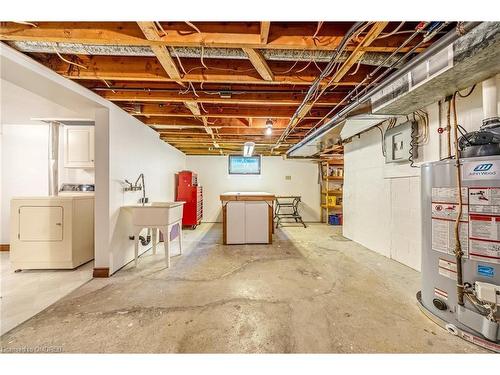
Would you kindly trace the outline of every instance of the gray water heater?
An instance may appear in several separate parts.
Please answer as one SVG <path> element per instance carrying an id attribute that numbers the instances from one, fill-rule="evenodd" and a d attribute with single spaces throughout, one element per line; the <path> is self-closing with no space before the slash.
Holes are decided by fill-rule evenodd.
<path id="1" fill-rule="evenodd" d="M 459 235 L 463 253 L 462 264 L 463 284 L 466 288 L 467 294 L 463 304 L 458 304 L 457 279 L 457 262 L 454 251 L 455 247 L 455 223 L 458 213 L 457 169 L 455 160 L 445 160 L 426 164 L 421 167 L 422 221 L 423 240 L 422 245 L 422 289 L 417 296 L 421 309 L 426 315 L 451 333 L 493 351 L 500 352 L 500 156 L 465 158 L 460 160 L 461 176 L 462 214 L 460 218 Z"/>

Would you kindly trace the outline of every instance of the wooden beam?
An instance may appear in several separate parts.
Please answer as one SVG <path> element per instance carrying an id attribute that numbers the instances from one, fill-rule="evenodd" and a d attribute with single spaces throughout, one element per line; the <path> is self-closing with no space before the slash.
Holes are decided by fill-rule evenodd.
<path id="1" fill-rule="evenodd" d="M 192 33 L 190 28 L 182 23 L 173 23 L 171 27 L 165 25 L 167 34 L 153 44 L 166 46 L 205 47 L 270 49 L 323 50 L 332 50 L 336 49 L 350 25 L 342 22 L 330 22 L 324 24 L 319 35 L 314 40 L 313 36 L 316 25 L 315 21 L 310 23 L 310 27 L 306 30 L 302 23 L 297 25 L 292 24 L 273 23 L 273 40 L 268 39 L 267 44 L 262 43 L 260 31 L 247 23 L 238 23 L 238 28 L 229 32 L 221 32 L 226 26 L 221 23 L 215 23 L 206 31 Z M 146 38 L 135 22 L 36 22 L 37 27 L 11 22 L 2 22 L 0 26 L 0 40 L 12 41 L 17 40 L 109 45 L 146 46 L 152 44 Z M 403 34 L 379 40 L 374 45 L 367 47 L 367 51 L 378 52 L 393 52 L 407 36 Z M 414 44 L 404 48 L 400 52 L 406 52 L 412 48 Z M 424 50 L 431 43 L 426 43 L 417 52 Z M 421 38 L 416 38 L 415 43 L 420 42 Z M 350 46 L 346 50 L 353 50 Z"/>
<path id="2" fill-rule="evenodd" d="M 189 100 L 184 102 L 184 104 L 192 113 L 195 117 L 201 117 L 201 113 L 200 109 L 198 105 L 195 101 Z M 211 137 L 213 146 L 217 148 L 218 148 L 218 145 L 215 140 L 213 130 L 208 126 L 208 122 L 206 117 L 202 117 L 203 127 L 203 128 L 207 134 Z"/>
<path id="3" fill-rule="evenodd" d="M 193 118 L 185 117 L 139 117 L 140 121 L 149 126 L 161 128 L 161 127 L 170 128 L 201 128 L 204 126 L 202 120 Z M 248 129 L 250 124 L 241 122 L 240 119 L 234 118 L 207 118 L 210 127 L 219 129 L 224 128 L 234 128 Z M 251 128 L 256 129 L 266 129 L 266 119 L 262 118 L 252 119 Z M 274 119 L 273 129 L 284 129 L 288 123 L 287 119 Z M 310 129 L 315 122 L 315 120 L 304 120 L 297 127 Z"/>
<path id="4" fill-rule="evenodd" d="M 184 85 L 181 81 L 181 76 L 179 71 L 166 46 L 156 45 L 150 45 L 150 47 L 165 70 L 168 76 L 180 84 Z M 152 41 L 156 41 L 161 40 L 154 22 L 137 22 L 142 31 L 148 40 Z"/>
<path id="5" fill-rule="evenodd" d="M 208 112 L 200 117 L 213 118 L 246 118 L 250 117 L 254 118 L 265 119 L 271 118 L 276 119 L 290 119 L 296 109 L 289 107 L 272 106 L 267 107 L 235 106 L 207 106 L 204 107 Z M 173 105 L 149 104 L 143 104 L 140 109 L 140 112 L 128 111 L 135 116 L 158 117 L 193 117 L 193 113 L 184 105 L 177 106 Z M 318 107 L 311 109 L 304 119 L 313 120 L 320 119 L 328 113 L 329 107 Z M 126 110 L 129 109 L 126 105 L 122 107 Z"/>
<path id="6" fill-rule="evenodd" d="M 260 23 L 260 40 L 261 44 L 266 45 L 268 42 L 270 27 L 271 22 L 267 21 L 263 21 L 261 22 Z"/>
<path id="7" fill-rule="evenodd" d="M 36 56 L 39 61 L 58 73 L 70 79 L 81 80 L 131 81 L 154 82 L 168 82 L 177 81 L 168 75 L 163 67 L 155 57 L 129 56 L 97 56 L 79 55 L 79 62 L 88 69 L 76 69 L 55 55 L 40 55 Z M 318 72 L 316 68 L 310 66 L 298 74 L 293 72 L 285 73 L 275 73 L 273 82 L 263 79 L 248 60 L 226 59 L 221 59 L 212 64 L 213 69 L 206 69 L 200 64 L 199 59 L 185 59 L 182 64 L 187 73 L 180 79 L 184 82 L 199 82 L 233 84 L 262 84 L 307 86 L 315 80 Z M 341 86 L 355 86 L 374 68 L 362 67 L 357 74 L 335 84 Z M 286 72 L 291 66 L 291 62 L 277 61 L 268 61 L 268 65 L 273 72 Z"/>
<path id="8" fill-rule="evenodd" d="M 185 106 L 191 111 L 193 115 L 197 117 L 201 117 L 201 112 L 196 101 L 189 100 L 184 102 Z"/>
<path id="9" fill-rule="evenodd" d="M 356 47 L 351 53 L 347 59 L 341 66 L 332 78 L 332 82 L 336 82 L 342 79 L 353 66 L 353 65 L 357 63 L 361 57 L 365 54 L 366 50 L 365 48 L 369 46 L 382 32 L 389 22 L 376 22 L 370 29 L 366 35 L 360 43 Z"/>
<path id="10" fill-rule="evenodd" d="M 270 105 L 289 106 L 297 105 L 301 103 L 305 95 L 301 93 L 280 93 L 279 91 L 270 93 L 254 93 L 250 92 L 236 93 L 227 98 L 214 93 L 214 94 L 205 93 L 201 91 L 197 92 L 197 97 L 192 91 L 183 95 L 178 91 L 172 92 L 140 90 L 130 90 L 122 91 L 116 90 L 97 91 L 98 94 L 107 99 L 114 102 L 124 102 L 163 103 L 167 102 L 178 103 L 182 103 L 187 100 L 191 100 L 198 103 L 209 103 L 232 104 L 266 106 Z M 340 93 L 327 93 L 322 96 L 315 105 L 318 106 L 332 107 L 340 102 L 345 95 Z"/>
<path id="11" fill-rule="evenodd" d="M 329 81 L 329 83 L 337 82 L 342 79 L 353 66 L 361 57 L 365 52 L 365 48 L 369 46 L 382 32 L 389 22 L 375 22 L 361 42 L 356 46 L 354 50 L 344 62 Z M 309 112 L 316 102 L 316 100 L 305 104 L 296 114 L 296 115 L 290 123 L 290 130 L 288 130 L 288 134 L 284 134 L 286 139 L 289 135 L 292 129 L 294 129 L 298 122 Z"/>
<path id="12" fill-rule="evenodd" d="M 243 48 L 243 50 L 249 58 L 252 64 L 264 80 L 269 81 L 274 81 L 274 75 L 272 71 L 263 56 L 257 51 L 253 49 L 247 48 Z"/>

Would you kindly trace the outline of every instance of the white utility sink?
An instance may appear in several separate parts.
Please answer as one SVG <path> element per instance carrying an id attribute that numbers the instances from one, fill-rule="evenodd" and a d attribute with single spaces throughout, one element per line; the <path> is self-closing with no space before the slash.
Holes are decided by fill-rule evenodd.
<path id="1" fill-rule="evenodd" d="M 132 210 L 132 222 L 134 226 L 151 227 L 156 227 L 167 226 L 182 219 L 183 206 L 185 202 L 152 202 L 154 203 L 147 204 L 143 206 L 139 204 L 137 205 L 129 205 L 124 207 Z"/>
<path id="2" fill-rule="evenodd" d="M 166 266 L 170 268 L 170 241 L 178 237 L 179 243 L 179 248 L 182 255 L 182 228 L 183 206 L 186 202 L 155 202 L 144 205 L 139 204 L 123 206 L 124 209 L 131 210 L 132 214 L 132 223 L 134 228 L 135 246 L 135 263 L 137 266 L 138 254 L 138 238 L 140 233 L 143 228 L 152 228 L 152 240 L 153 254 L 156 254 L 156 249 L 157 229 L 163 234 L 165 253 Z"/>

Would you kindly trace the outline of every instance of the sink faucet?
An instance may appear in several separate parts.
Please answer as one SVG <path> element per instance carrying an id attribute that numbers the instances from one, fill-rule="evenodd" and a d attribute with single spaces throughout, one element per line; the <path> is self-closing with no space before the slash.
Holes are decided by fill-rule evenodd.
<path id="1" fill-rule="evenodd" d="M 142 197 L 140 201 L 142 203 L 143 207 L 147 201 L 146 197 L 145 186 L 144 174 L 142 172 L 138 177 L 134 184 L 133 184 L 126 179 L 125 178 L 125 182 L 130 186 L 128 186 L 123 190 L 128 191 L 137 191 L 142 190 Z M 139 181 L 141 181 L 141 182 L 139 186 Z"/>

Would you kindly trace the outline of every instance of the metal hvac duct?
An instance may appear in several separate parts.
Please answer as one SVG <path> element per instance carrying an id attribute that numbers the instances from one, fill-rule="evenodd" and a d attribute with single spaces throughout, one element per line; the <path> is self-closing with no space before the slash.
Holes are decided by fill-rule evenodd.
<path id="1" fill-rule="evenodd" d="M 101 56 L 135 56 L 154 57 L 155 55 L 149 46 L 98 45 L 88 45 L 77 43 L 61 43 L 42 41 L 13 41 L 9 43 L 19 51 L 27 53 L 42 53 L 55 54 L 56 51 L 62 54 L 90 55 Z M 259 51 L 266 60 L 273 61 L 329 62 L 334 54 L 333 50 L 306 51 L 287 49 L 260 49 Z M 203 52 L 204 58 L 211 59 L 229 59 L 248 60 L 248 56 L 244 53 L 242 49 L 234 48 L 204 47 Z M 376 52 L 366 52 L 361 59 L 362 63 L 366 65 L 378 66 L 384 63 L 383 67 L 395 63 L 402 54 L 398 54 L 388 61 L 385 61 L 387 54 Z M 202 54 L 202 47 L 168 47 L 171 54 L 182 58 L 201 58 Z M 341 54 L 340 61 L 344 61 L 348 58 L 349 54 L 348 52 Z"/>

